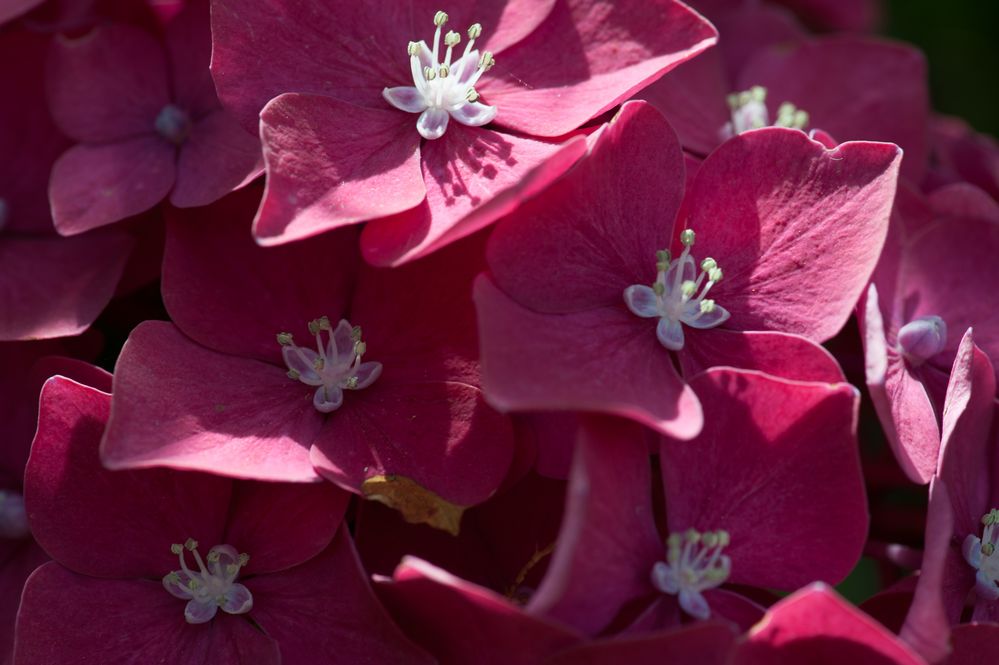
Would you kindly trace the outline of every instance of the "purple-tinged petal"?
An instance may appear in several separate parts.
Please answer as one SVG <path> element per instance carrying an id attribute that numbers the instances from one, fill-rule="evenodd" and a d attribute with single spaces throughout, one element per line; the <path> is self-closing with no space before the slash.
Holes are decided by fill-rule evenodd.
<path id="1" fill-rule="evenodd" d="M 686 227 L 696 230 L 696 255 L 715 257 L 725 276 L 712 290 L 710 295 L 732 314 L 725 327 L 740 330 L 775 330 L 796 333 L 820 342 L 832 337 L 845 324 L 870 277 L 884 243 L 895 190 L 900 151 L 895 145 L 863 142 L 845 143 L 830 151 L 797 129 L 765 128 L 738 135 L 722 145 L 702 163 L 684 206 L 690 211 Z"/>
<path id="2" fill-rule="evenodd" d="M 994 662 L 999 656 L 999 625 L 992 623 L 973 623 L 955 626 L 952 632 L 952 652 L 948 661 L 947 665 L 979 665 L 984 662 Z"/>
<path id="3" fill-rule="evenodd" d="M 257 137 L 248 133 L 225 111 L 217 110 L 195 122 L 189 135 L 179 151 L 177 164 L 176 183 L 170 195 L 171 204 L 178 207 L 191 207 L 208 205 L 232 191 L 246 185 L 262 173 L 264 168 L 260 142 Z"/>
<path id="4" fill-rule="evenodd" d="M 158 578 L 176 568 L 177 559 L 170 546 L 191 537 L 206 543 L 221 538 L 229 498 L 230 482 L 210 476 L 159 470 L 111 472 L 101 467 L 98 448 L 111 403 L 110 395 L 56 376 L 47 382 L 42 390 L 38 429 L 26 471 L 25 500 L 34 537 L 52 557 L 76 572 L 103 577 L 137 577 Z"/>
<path id="5" fill-rule="evenodd" d="M 261 111 L 261 136 L 267 173 L 267 190 L 254 224 L 254 234 L 260 244 L 274 245 L 315 235 L 335 228 L 401 212 L 419 204 L 427 194 L 419 168 L 419 135 L 411 126 L 412 118 L 393 109 L 364 108 L 326 97 L 288 93 L 273 100 Z"/>
<path id="6" fill-rule="evenodd" d="M 0 9 L 0 24 L 5 23 L 17 17 L 26 13 L 40 4 L 44 0 L 5 0 Z"/>
<path id="7" fill-rule="evenodd" d="M 311 482 L 319 480 L 307 454 L 321 427 L 322 419 L 311 402 L 311 390 L 288 378 L 281 367 L 211 351 L 184 337 L 171 323 L 145 322 L 132 332 L 116 363 L 114 386 L 114 407 L 102 445 L 102 460 L 111 469 L 158 467 L 199 470 L 235 477 L 274 481 Z"/>
<path id="8" fill-rule="evenodd" d="M 701 531 L 727 530 L 732 540 L 723 552 L 732 559 L 729 582 L 789 590 L 816 579 L 842 581 L 859 559 L 867 533 L 868 513 L 856 442 L 856 423 L 859 395 L 851 385 L 790 382 L 755 372 L 716 368 L 690 380 L 704 407 L 704 430 L 691 442 L 663 440 L 660 451 L 669 529 L 675 534 L 691 528 Z"/>
<path id="9" fill-rule="evenodd" d="M 277 332 L 292 332 L 300 345 L 312 346 L 306 322 L 324 315 L 337 322 L 346 311 L 358 259 L 355 232 L 347 231 L 331 234 L 303 243 L 264 249 L 253 243 L 248 222 L 259 200 L 259 191 L 252 187 L 227 197 L 212 206 L 196 210 L 168 211 L 166 248 L 163 264 L 163 299 L 172 319 L 185 334 L 206 347 L 232 355 L 259 359 L 283 366 L 282 349 L 276 339 Z"/>
<path id="10" fill-rule="evenodd" d="M 162 108 L 170 102 L 166 63 L 162 46 L 148 33 L 138 28 L 125 25 L 110 25 L 96 28 L 80 37 L 72 38 L 61 36 L 53 40 L 46 71 L 51 113 L 56 123 L 67 136 L 82 142 L 101 143 L 150 134 L 155 131 L 155 119 Z"/>
<path id="11" fill-rule="evenodd" d="M 339 662 L 358 663 L 429 664 L 433 662 L 430 656 L 408 641 L 393 623 L 372 592 L 348 534 L 342 529 L 331 545 L 322 553 L 301 565 L 279 573 L 256 577 L 246 582 L 254 597 L 253 618 L 269 636 L 280 644 L 283 662 L 299 665 L 324 665 L 333 657 Z"/>
<path id="12" fill-rule="evenodd" d="M 49 195 L 55 228 L 63 235 L 74 235 L 136 215 L 153 207 L 169 193 L 175 181 L 175 147 L 157 136 L 151 135 L 102 144 L 80 144 L 68 150 L 54 164 L 49 185 Z"/>
<path id="13" fill-rule="evenodd" d="M 386 101 L 394 107 L 400 110 L 411 113 L 421 113 L 428 107 L 424 95 L 420 90 L 413 86 L 397 86 L 390 88 L 385 88 L 382 93 Z"/>
<path id="14" fill-rule="evenodd" d="M 568 491 L 566 512 L 547 575 L 527 606 L 528 612 L 558 620 L 592 636 L 599 633 L 628 601 L 654 593 L 650 578 L 654 564 L 665 557 L 665 548 L 657 533 L 652 508 L 649 451 L 643 428 L 613 419 L 591 418 L 584 421 L 576 444 Z"/>
<path id="15" fill-rule="evenodd" d="M 825 584 L 816 583 L 800 590 L 771 607 L 764 619 L 748 633 L 746 639 L 740 644 L 732 661 L 733 665 L 771 665 L 776 662 L 786 665 L 806 665 L 850 663 L 857 665 L 921 665 L 925 662 L 895 636 L 874 620 L 844 600 Z"/>
<path id="16" fill-rule="evenodd" d="M 483 129 L 469 129 L 453 125 L 441 139 L 423 144 L 421 151 L 423 178 L 427 188 L 427 198 L 424 204 L 410 211 L 368 223 L 362 234 L 362 250 L 367 261 L 375 265 L 396 265 L 422 257 L 481 229 L 515 209 L 519 204 L 541 191 L 570 168 L 585 151 L 585 141 L 577 136 L 561 144 L 544 142 Z"/>
<path id="17" fill-rule="evenodd" d="M 986 192 L 980 188 L 970 183 L 959 182 L 940 187 L 932 191 L 928 196 L 928 201 L 936 216 L 985 220 L 995 223 L 999 223 L 999 203 Z"/>
<path id="18" fill-rule="evenodd" d="M 421 113 L 417 120 L 416 125 L 418 133 L 425 139 L 430 140 L 435 140 L 443 136 L 449 124 L 450 116 L 446 110 L 437 108 L 428 108 Z"/>
<path id="19" fill-rule="evenodd" d="M 223 104 L 237 115 L 247 129 L 255 130 L 259 112 L 269 100 L 285 92 L 316 94 L 371 108 L 382 109 L 390 108 L 381 95 L 383 88 L 398 85 L 413 85 L 407 50 L 408 42 L 433 39 L 435 12 L 441 8 L 439 1 L 419 0 L 390 11 L 375 3 L 330 3 L 314 0 L 305 3 L 291 0 L 214 0 L 212 4 L 212 33 L 214 38 L 211 68 Z M 512 0 L 506 3 L 478 0 L 446 8 L 450 16 L 449 27 L 461 32 L 474 22 L 482 24 L 482 38 L 476 41 L 497 54 L 532 32 L 552 10 L 554 0 Z"/>
<path id="20" fill-rule="evenodd" d="M 79 334 L 88 328 L 112 297 L 132 247 L 131 239 L 118 232 L 100 232 L 72 238 L 0 235 L 0 340 L 44 339 Z"/>
<path id="21" fill-rule="evenodd" d="M 701 331 L 688 335 L 684 351 L 678 355 L 684 375 L 689 377 L 715 366 L 729 366 L 741 369 L 755 370 L 788 380 L 834 383 L 845 383 L 846 379 L 836 359 L 823 347 L 800 335 L 773 331 L 742 332 L 719 329 Z"/>
<path id="22" fill-rule="evenodd" d="M 488 262 L 498 287 L 518 303 L 539 312 L 564 313 L 611 305 L 624 309 L 622 300 L 624 289 L 635 284 L 650 284 L 656 279 L 656 252 L 669 247 L 672 224 L 684 193 L 684 161 L 677 139 L 661 114 L 644 102 L 628 102 L 594 139 L 588 156 L 565 177 L 507 217 L 493 233 L 488 249 Z"/>
<path id="23" fill-rule="evenodd" d="M 488 106 L 478 102 L 462 104 L 458 109 L 450 111 L 452 118 L 456 121 L 467 126 L 478 127 L 482 126 L 490 122 L 495 118 L 497 111 L 496 106 Z"/>
<path id="24" fill-rule="evenodd" d="M 615 637 L 602 639 L 577 647 L 568 649 L 545 661 L 545 665 L 619 665 L 624 662 L 630 665 L 661 665 L 666 662 L 675 665 L 723 665 L 727 663 L 736 640 L 736 634 L 729 626 L 716 622 L 694 624 L 673 630 L 632 637 Z"/>
<path id="25" fill-rule="evenodd" d="M 141 662 L 173 662 L 194 665 L 279 665 L 281 661 L 277 643 L 245 620 L 220 613 L 213 621 L 197 626 L 183 621 L 183 603 L 168 594 L 158 582 L 139 580 L 102 580 L 75 574 L 53 562 L 38 569 L 27 582 L 18 619 L 14 659 L 16 663 L 27 665 L 49 665 L 53 663 L 89 662 L 111 665 L 129 665 L 136 662 L 135 646 L 141 645 Z M 123 648 L 123 637 L 127 637 L 130 646 Z"/>
<path id="26" fill-rule="evenodd" d="M 622 0 L 610 6 L 593 0 L 567 0 L 556 4 L 544 23 L 528 37 L 497 59 L 497 66 L 484 75 L 477 86 L 487 104 L 498 106 L 497 124 L 520 132 L 541 136 L 562 136 L 618 104 L 674 67 L 698 54 L 717 41 L 717 32 L 707 21 L 681 3 L 668 0 Z"/>
<path id="27" fill-rule="evenodd" d="M 464 665 L 471 662 L 483 665 L 508 665 L 512 663 L 539 665 L 547 657 L 582 640 L 580 635 L 556 623 L 529 614 L 499 595 L 453 576 L 447 572 L 420 560 L 406 557 L 396 570 L 392 580 L 379 581 L 376 588 L 380 597 L 403 629 L 412 639 L 432 652 L 443 665 Z"/>
<path id="28" fill-rule="evenodd" d="M 811 39 L 789 47 L 782 45 L 760 53 L 746 64 L 740 73 L 736 89 L 742 90 L 758 84 L 766 88 L 771 117 L 775 117 L 778 105 L 788 101 L 809 114 L 808 127 L 824 129 L 841 141 L 854 140 L 881 141 L 898 144 L 905 151 L 901 173 L 917 183 L 927 168 L 929 105 L 925 55 L 917 49 L 908 45 L 856 35 L 841 35 Z"/>
<path id="29" fill-rule="evenodd" d="M 25 582 L 34 570 L 50 560 L 43 550 L 32 539 L 28 538 L 20 541 L 5 540 L 0 545 L 0 611 L 0 653 L 4 654 L 4 665 L 9 664 L 14 643 L 15 623 Z"/>
<path id="30" fill-rule="evenodd" d="M 165 30 L 165 43 L 170 61 L 171 84 L 174 102 L 198 119 L 219 109 L 220 105 L 216 94 L 215 85 L 208 67 L 211 60 L 212 50 L 212 39 L 210 25 L 210 0 L 190 0 L 184 2 L 179 13 L 170 19 Z"/>
<path id="31" fill-rule="evenodd" d="M 996 482 L 989 460 L 993 454 L 991 434 L 995 411 L 996 381 L 992 364 L 986 354 L 976 345 L 973 332 L 970 328 L 963 336 L 951 371 L 943 413 L 938 475 L 946 484 L 949 494 L 949 503 L 953 508 L 955 537 L 959 542 L 968 535 L 980 533 L 982 516 L 995 506 L 990 503 Z"/>
<path id="32" fill-rule="evenodd" d="M 951 544 L 954 522 L 948 488 L 942 479 L 936 478 L 931 482 L 924 551 L 918 579 L 911 606 L 899 633 L 899 637 L 930 663 L 941 663 L 949 652 L 950 625 L 944 593 L 947 557 L 953 555 Z"/>
<path id="33" fill-rule="evenodd" d="M 683 439 L 695 437 L 702 425 L 701 407 L 695 395 L 677 374 L 669 355 L 655 337 L 654 324 L 635 317 L 622 306 L 599 308 L 573 314 L 539 314 L 520 306 L 499 290 L 488 276 L 481 276 L 475 283 L 482 361 L 483 389 L 490 404 L 501 411 L 592 411 L 630 418 L 659 431 Z"/>

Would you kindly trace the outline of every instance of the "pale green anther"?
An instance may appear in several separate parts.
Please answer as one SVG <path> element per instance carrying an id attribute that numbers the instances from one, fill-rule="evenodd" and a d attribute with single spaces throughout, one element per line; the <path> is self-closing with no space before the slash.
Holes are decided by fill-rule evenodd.
<path id="1" fill-rule="evenodd" d="M 719 538 L 719 545 L 723 547 L 727 547 L 730 543 L 730 534 L 725 530 L 718 530 L 717 534 Z"/>
<path id="2" fill-rule="evenodd" d="M 479 96 L 477 92 L 474 88 L 470 88 L 466 96 L 467 101 L 474 103 L 479 100 Z"/>
<path id="3" fill-rule="evenodd" d="M 731 110 L 737 110 L 740 105 L 740 95 L 737 93 L 730 93 L 726 98 L 728 104 Z"/>
<path id="4" fill-rule="evenodd" d="M 360 341 L 362 337 L 362 330 L 361 326 L 353 326 L 351 332 L 351 339 L 356 342 Z"/>
<path id="5" fill-rule="evenodd" d="M 469 27 L 467 32 L 469 39 L 477 39 L 481 35 L 482 31 L 482 26 L 478 23 L 474 23 Z"/>
<path id="6" fill-rule="evenodd" d="M 992 543 L 983 543 L 981 547 L 981 551 L 983 555 L 987 556 L 991 556 L 994 552 L 995 548 Z"/>
<path id="7" fill-rule="evenodd" d="M 681 534 L 673 532 L 675 533 L 670 533 L 667 539 L 667 545 L 671 548 L 678 548 L 681 544 Z"/>
<path id="8" fill-rule="evenodd" d="M 208 562 L 213 563 L 218 561 L 220 557 L 218 551 L 210 551 L 206 558 Z"/>
<path id="9" fill-rule="evenodd" d="M 325 366 L 325 362 L 321 357 L 317 357 L 313 362 L 313 368 L 318 371 L 322 371 Z"/>
<path id="10" fill-rule="evenodd" d="M 194 551 L 198 546 L 198 542 L 192 538 L 188 538 L 184 543 L 184 547 L 189 551 Z"/>
<path id="11" fill-rule="evenodd" d="M 436 11 L 434 18 L 434 22 L 435 26 L 439 27 L 445 24 L 448 20 L 448 15 L 443 11 Z"/>
<path id="12" fill-rule="evenodd" d="M 460 35 L 456 32 L 450 31 L 444 36 L 444 41 L 445 45 L 452 48 L 460 43 L 461 39 Z"/>
<path id="13" fill-rule="evenodd" d="M 664 295 L 665 291 L 665 287 L 662 283 L 658 282 L 653 283 L 652 287 L 656 295 L 660 297 Z"/>
<path id="14" fill-rule="evenodd" d="M 328 316 L 322 316 L 319 320 L 319 329 L 323 331 L 331 331 L 332 327 Z"/>
<path id="15" fill-rule="evenodd" d="M 287 346 L 293 344 L 293 337 L 291 333 L 282 332 L 277 334 L 277 342 L 283 346 Z"/>
<path id="16" fill-rule="evenodd" d="M 439 69 L 440 77 L 443 78 L 447 78 L 450 72 L 450 71 L 449 67 L 445 65 L 441 65 Z"/>
<path id="17" fill-rule="evenodd" d="M 308 322 L 308 329 L 311 334 L 317 334 L 320 330 L 320 323 L 318 319 Z"/>
<path id="18" fill-rule="evenodd" d="M 700 541 L 701 535 L 699 532 L 692 528 L 691 528 L 686 531 L 684 535 L 686 540 L 691 543 L 696 543 Z"/>
<path id="19" fill-rule="evenodd" d="M 696 290 L 696 283 L 691 280 L 686 280 L 681 285 L 681 293 L 685 298 L 689 298 L 693 296 Z"/>
<path id="20" fill-rule="evenodd" d="M 993 508 L 990 512 L 985 514 L 982 519 L 982 523 L 987 526 L 992 525 L 995 521 L 995 511 Z"/>
<path id="21" fill-rule="evenodd" d="M 701 301 L 700 306 L 700 312 L 706 314 L 713 312 L 715 308 L 715 301 L 710 299 L 706 299 Z"/>
<path id="22" fill-rule="evenodd" d="M 703 535 L 702 540 L 704 546 L 709 548 L 713 547 L 717 544 L 718 540 L 718 536 L 712 532 L 708 532 Z"/>
<path id="23" fill-rule="evenodd" d="M 170 548 L 172 553 L 176 555 L 179 555 L 183 550 L 183 546 L 180 544 L 172 544 Z"/>
<path id="24" fill-rule="evenodd" d="M 363 356 L 366 352 L 366 343 L 362 341 L 356 341 L 354 348 L 355 353 L 359 356 Z"/>
<path id="25" fill-rule="evenodd" d="M 239 572 L 240 566 L 233 564 L 228 564 L 226 567 L 226 573 L 231 576 L 232 576 Z"/>
<path id="26" fill-rule="evenodd" d="M 762 86 L 757 85 L 752 87 L 748 92 L 750 101 L 765 102 L 767 95 L 767 89 Z"/>
<path id="27" fill-rule="evenodd" d="M 419 52 L 420 46 L 418 42 L 410 41 L 408 45 L 407 50 L 409 56 L 417 56 Z"/>
<path id="28" fill-rule="evenodd" d="M 721 269 L 716 267 L 708 272 L 708 277 L 709 281 L 716 283 L 721 281 L 723 277 L 723 273 Z"/>
<path id="29" fill-rule="evenodd" d="M 696 236 L 695 232 L 691 229 L 685 229 L 680 235 L 681 242 L 684 246 L 689 247 L 693 245 L 695 241 Z"/>
<path id="30" fill-rule="evenodd" d="M 492 68 L 495 64 L 495 60 L 492 53 L 488 51 L 484 51 L 480 57 L 479 63 L 479 67 L 485 70 Z"/>
<path id="31" fill-rule="evenodd" d="M 356 376 L 352 376 L 347 379 L 346 384 L 346 388 L 351 389 L 356 389 L 358 384 L 358 380 Z"/>
<path id="32" fill-rule="evenodd" d="M 293 369 L 289 369 L 286 373 L 289 379 L 295 380 L 299 380 L 301 375 L 298 371 Z"/>
<path id="33" fill-rule="evenodd" d="M 665 263 L 668 265 L 671 260 L 671 251 L 666 249 L 656 251 L 656 257 L 657 263 Z"/>
<path id="34" fill-rule="evenodd" d="M 171 583 L 178 584 L 180 583 L 180 577 L 176 572 L 172 572 L 167 575 L 167 580 Z"/>
<path id="35" fill-rule="evenodd" d="M 437 74 L 435 69 L 428 66 L 424 68 L 424 78 L 429 81 L 436 79 Z"/>
<path id="36" fill-rule="evenodd" d="M 247 553 L 240 553 L 238 559 L 239 564 L 241 567 L 247 565 L 250 557 Z"/>
<path id="37" fill-rule="evenodd" d="M 187 587 L 192 591 L 194 591 L 200 587 L 201 585 L 196 578 L 193 578 L 188 581 Z"/>
<path id="38" fill-rule="evenodd" d="M 717 267 L 717 262 L 713 258 L 707 257 L 701 262 L 700 266 L 702 271 L 708 272 Z"/>

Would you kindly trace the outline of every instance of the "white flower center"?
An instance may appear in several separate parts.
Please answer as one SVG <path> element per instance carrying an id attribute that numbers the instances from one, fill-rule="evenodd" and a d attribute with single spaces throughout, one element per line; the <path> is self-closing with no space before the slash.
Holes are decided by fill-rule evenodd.
<path id="1" fill-rule="evenodd" d="M 809 115 L 806 111 L 799 109 L 793 104 L 789 102 L 782 103 L 778 109 L 777 119 L 771 124 L 766 104 L 767 89 L 761 86 L 754 86 L 748 90 L 730 94 L 727 99 L 731 114 L 731 121 L 724 126 L 721 131 L 721 138 L 725 140 L 749 130 L 770 126 L 803 129 L 808 125 Z"/>
<path id="2" fill-rule="evenodd" d="M 721 552 L 731 541 L 727 531 L 722 530 L 702 533 L 690 528 L 684 533 L 671 533 L 667 540 L 667 561 L 655 563 L 651 572 L 652 585 L 661 592 L 677 596 L 681 608 L 691 616 L 703 620 L 710 617 L 710 609 L 702 592 L 719 586 L 728 579 L 731 568 L 731 559 Z"/>
<path id="3" fill-rule="evenodd" d="M 179 557 L 180 569 L 167 574 L 162 580 L 164 588 L 172 595 L 188 601 L 184 612 L 187 623 L 198 624 L 208 622 L 215 616 L 219 608 L 230 614 L 243 614 L 252 610 L 253 600 L 252 595 L 244 585 L 236 582 L 239 572 L 249 561 L 249 555 L 239 553 L 231 545 L 217 545 L 210 550 L 207 556 L 207 565 L 198 552 L 198 542 L 190 538 L 183 544 L 173 544 L 170 550 Z M 197 572 L 189 569 L 185 560 L 185 551 L 191 552 L 198 568 Z"/>
<path id="4" fill-rule="evenodd" d="M 469 27 L 467 33 L 469 40 L 461 57 L 452 63 L 454 49 L 462 40 L 458 33 L 450 31 L 444 36 L 445 52 L 441 61 L 441 29 L 448 19 L 446 12 L 438 11 L 433 19 L 436 28 L 432 50 L 423 40 L 409 43 L 408 51 L 414 85 L 383 89 L 383 96 L 392 106 L 403 111 L 420 114 L 416 127 L 422 137 L 429 140 L 440 138 L 445 132 L 450 118 L 469 126 L 482 126 L 492 121 L 497 111 L 496 107 L 478 103 L 479 96 L 474 87 L 483 73 L 495 64 L 492 54 L 486 51 L 481 54 L 472 47 L 483 30 L 478 22 Z"/>
<path id="5" fill-rule="evenodd" d="M 158 134 L 168 141 L 176 145 L 184 143 L 188 137 L 192 128 L 192 122 L 188 113 L 176 105 L 168 104 L 161 109 L 155 121 L 155 127 Z"/>
<path id="6" fill-rule="evenodd" d="M 377 362 L 362 362 L 362 357 L 366 351 L 366 344 L 361 340 L 361 327 L 354 327 L 347 321 L 342 319 L 334 330 L 326 316 L 308 323 L 310 332 L 315 335 L 317 351 L 295 345 L 291 333 L 278 333 L 277 340 L 282 346 L 282 354 L 288 368 L 288 377 L 316 387 L 313 402 L 317 410 L 324 413 L 329 413 L 339 408 L 343 402 L 343 390 L 359 390 L 369 386 L 381 375 L 382 365 Z M 324 343 L 321 335 L 324 331 L 328 333 L 328 341 Z"/>
<path id="7" fill-rule="evenodd" d="M 0 491 L 0 538 L 19 539 L 26 537 L 30 532 L 23 497 L 19 493 L 7 491 Z"/>
<path id="8" fill-rule="evenodd" d="M 932 315 L 918 318 L 906 324 L 899 330 L 898 339 L 899 351 L 912 365 L 917 366 L 941 352 L 946 345 L 947 329 L 945 321 L 939 316 Z"/>
<path id="9" fill-rule="evenodd" d="M 982 538 L 969 534 L 964 541 L 962 551 L 965 559 L 976 571 L 976 591 L 980 598 L 987 601 L 994 601 L 999 599 L 999 556 L 996 552 L 996 545 L 999 538 L 999 532 L 996 528 L 999 523 L 999 510 L 993 508 L 982 518 L 983 528 Z"/>
<path id="10" fill-rule="evenodd" d="M 643 284 L 630 286 L 625 289 L 623 295 L 627 307 L 636 315 L 645 318 L 659 317 L 656 334 L 661 344 L 668 349 L 678 352 L 684 345 L 683 324 L 699 329 L 706 329 L 718 326 L 729 318 L 729 312 L 706 297 L 712 286 L 722 279 L 722 271 L 715 260 L 709 257 L 701 262 L 699 275 L 694 258 L 689 253 L 695 239 L 694 231 L 687 229 L 680 234 L 684 249 L 677 261 L 671 261 L 669 249 L 657 252 L 657 280 L 651 287 Z"/>

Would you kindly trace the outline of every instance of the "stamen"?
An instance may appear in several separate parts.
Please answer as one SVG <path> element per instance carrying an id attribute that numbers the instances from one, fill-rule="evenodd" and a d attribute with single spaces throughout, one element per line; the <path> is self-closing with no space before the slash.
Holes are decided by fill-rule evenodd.
<path id="1" fill-rule="evenodd" d="M 706 298 L 712 287 L 722 279 L 723 273 L 716 260 L 708 257 L 701 261 L 699 274 L 694 260 L 690 252 L 696 240 L 696 233 L 691 229 L 686 229 L 680 233 L 680 240 L 684 248 L 680 256 L 674 261 L 669 251 L 664 249 L 656 252 L 657 279 L 651 286 L 635 284 L 625 289 L 624 298 L 627 307 L 636 315 L 645 318 L 659 318 L 656 333 L 661 344 L 668 349 L 678 351 L 684 347 L 683 324 L 700 329 L 706 329 L 718 326 L 728 319 L 730 313 L 714 301 Z"/>
<path id="2" fill-rule="evenodd" d="M 979 597 L 986 601 L 994 601 L 999 599 L 999 558 L 996 554 L 996 546 L 999 539 L 999 510 L 993 508 L 982 517 L 983 528 L 981 539 L 973 534 L 967 535 L 963 544 L 962 553 L 967 563 L 976 569 L 976 591 Z"/>
<path id="3" fill-rule="evenodd" d="M 328 317 L 323 317 L 309 322 L 308 329 L 315 337 L 316 351 L 297 346 L 289 333 L 278 333 L 277 339 L 282 349 L 282 355 L 288 368 L 287 377 L 315 388 L 313 403 L 317 410 L 323 413 L 329 413 L 338 409 L 343 403 L 343 390 L 357 390 L 369 387 L 380 375 L 383 366 L 377 362 L 361 362 L 368 349 L 362 338 L 362 329 L 358 326 L 353 326 L 345 320 L 341 320 L 334 329 Z M 328 340 L 324 341 L 322 332 L 327 333 Z"/>
<path id="4" fill-rule="evenodd" d="M 730 537 L 727 531 L 722 530 L 702 533 L 692 528 L 682 534 L 671 532 L 666 541 L 666 562 L 656 562 L 651 572 L 651 580 L 654 587 L 661 592 L 677 596 L 681 608 L 691 616 L 703 620 L 710 617 L 710 609 L 701 592 L 720 586 L 728 579 L 731 568 L 731 558 L 721 553 L 730 543 Z"/>
<path id="5" fill-rule="evenodd" d="M 198 551 L 198 542 L 188 538 L 184 545 L 176 544 L 170 545 L 171 552 L 179 556 L 180 570 L 170 572 L 162 578 L 163 587 L 172 595 L 188 601 L 184 613 L 188 623 L 205 623 L 213 618 L 219 608 L 230 614 L 243 614 L 250 611 L 253 603 L 252 596 L 245 586 L 235 582 L 239 572 L 249 561 L 248 555 L 239 553 L 229 545 L 219 545 L 212 548 L 205 558 L 210 565 L 206 567 Z M 197 562 L 199 571 L 194 573 L 186 565 L 185 552 L 190 552 Z"/>
<path id="6" fill-rule="evenodd" d="M 482 35 L 482 25 L 473 23 L 467 30 L 469 40 L 460 58 L 454 61 L 455 49 L 461 42 L 461 34 L 450 30 L 443 36 L 444 52 L 441 58 L 441 32 L 449 17 L 441 10 L 434 15 L 435 30 L 432 48 L 421 42 L 409 41 L 407 48 L 414 85 L 383 89 L 383 96 L 391 105 L 402 111 L 421 114 L 416 126 L 419 133 L 429 141 L 443 136 L 450 118 L 468 126 L 482 126 L 492 121 L 496 114 L 496 108 L 479 103 L 480 96 L 474 87 L 481 75 L 496 63 L 490 52 L 480 53 L 474 49 L 474 41 Z"/>
<path id="7" fill-rule="evenodd" d="M 768 126 L 783 127 L 804 130 L 809 121 L 809 114 L 786 100 L 778 108 L 776 120 L 771 124 L 766 104 L 767 90 L 761 86 L 753 86 L 748 90 L 728 95 L 727 100 L 731 113 L 731 119 L 719 132 L 721 139 L 725 140 L 743 132 Z"/>

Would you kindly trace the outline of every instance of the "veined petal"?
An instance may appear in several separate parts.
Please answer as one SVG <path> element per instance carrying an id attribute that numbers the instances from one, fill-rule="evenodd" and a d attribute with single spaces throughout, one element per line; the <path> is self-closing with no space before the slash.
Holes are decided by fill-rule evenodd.
<path id="1" fill-rule="evenodd" d="M 673 595 L 679 593 L 680 588 L 677 582 L 676 577 L 670 568 L 665 562 L 659 561 L 653 566 L 652 573 L 652 578 L 654 586 L 661 591 Z"/>
<path id="2" fill-rule="evenodd" d="M 322 379 L 315 370 L 314 363 L 318 357 L 318 353 L 308 348 L 285 346 L 282 349 L 282 355 L 289 369 L 298 373 L 300 380 L 308 385 L 312 385 L 317 386 L 322 385 Z"/>
<path id="3" fill-rule="evenodd" d="M 357 379 L 357 383 L 354 389 L 362 389 L 371 385 L 380 375 L 382 371 L 382 364 L 379 362 L 362 362 L 353 376 Z"/>
<path id="4" fill-rule="evenodd" d="M 456 109 L 450 111 L 450 114 L 456 121 L 468 126 L 481 126 L 487 124 L 493 120 L 497 113 L 497 107 L 483 104 L 479 102 L 465 102 Z"/>
<path id="5" fill-rule="evenodd" d="M 657 337 L 661 344 L 669 350 L 678 351 L 682 349 L 684 344 L 684 335 L 682 325 L 679 321 L 675 321 L 667 318 L 662 318 L 657 325 L 656 332 Z"/>
<path id="6" fill-rule="evenodd" d="M 187 604 L 185 608 L 184 615 L 187 622 L 193 624 L 201 624 L 210 621 L 215 615 L 218 609 L 218 605 L 214 603 L 205 603 L 192 599 Z"/>
<path id="7" fill-rule="evenodd" d="M 394 107 L 400 110 L 407 112 L 416 113 L 424 111 L 427 107 L 424 96 L 415 86 L 398 86 L 390 88 L 387 87 L 383 89 L 382 94 L 385 100 Z"/>
<path id="8" fill-rule="evenodd" d="M 428 109 L 422 112 L 417 122 L 417 130 L 422 137 L 428 140 L 434 140 L 440 138 L 445 133 L 450 116 L 448 112 L 442 109 Z"/>
<path id="9" fill-rule="evenodd" d="M 657 306 L 657 298 L 655 292 L 651 287 L 644 285 L 633 285 L 626 288 L 624 292 L 624 300 L 629 310 L 636 315 L 645 318 L 650 318 L 660 316 Z"/>
<path id="10" fill-rule="evenodd" d="M 710 312 L 701 312 L 699 302 L 689 301 L 685 307 L 685 311 L 680 320 L 685 324 L 693 328 L 700 329 L 707 329 L 715 327 L 725 322 L 730 316 L 729 312 L 724 308 L 716 304 Z"/>
<path id="11" fill-rule="evenodd" d="M 343 404 L 343 391 L 339 387 L 333 386 L 329 387 L 319 386 L 315 392 L 313 402 L 316 409 L 323 413 L 329 413 L 338 409 Z"/>
<path id="12" fill-rule="evenodd" d="M 352 335 L 353 328 L 347 320 L 341 319 L 334 330 L 327 347 L 327 356 L 334 362 L 341 361 L 347 363 L 352 362 L 354 347 L 354 341 Z"/>
<path id="13" fill-rule="evenodd" d="M 250 611 L 253 605 L 253 599 L 251 593 L 243 584 L 235 583 L 231 587 L 224 595 L 225 600 L 221 607 L 226 613 L 233 614 L 243 614 Z"/>
<path id="14" fill-rule="evenodd" d="M 678 601 L 683 610 L 693 617 L 703 620 L 710 618 L 710 609 L 707 602 L 701 593 L 690 589 L 682 588 L 678 595 Z"/>

